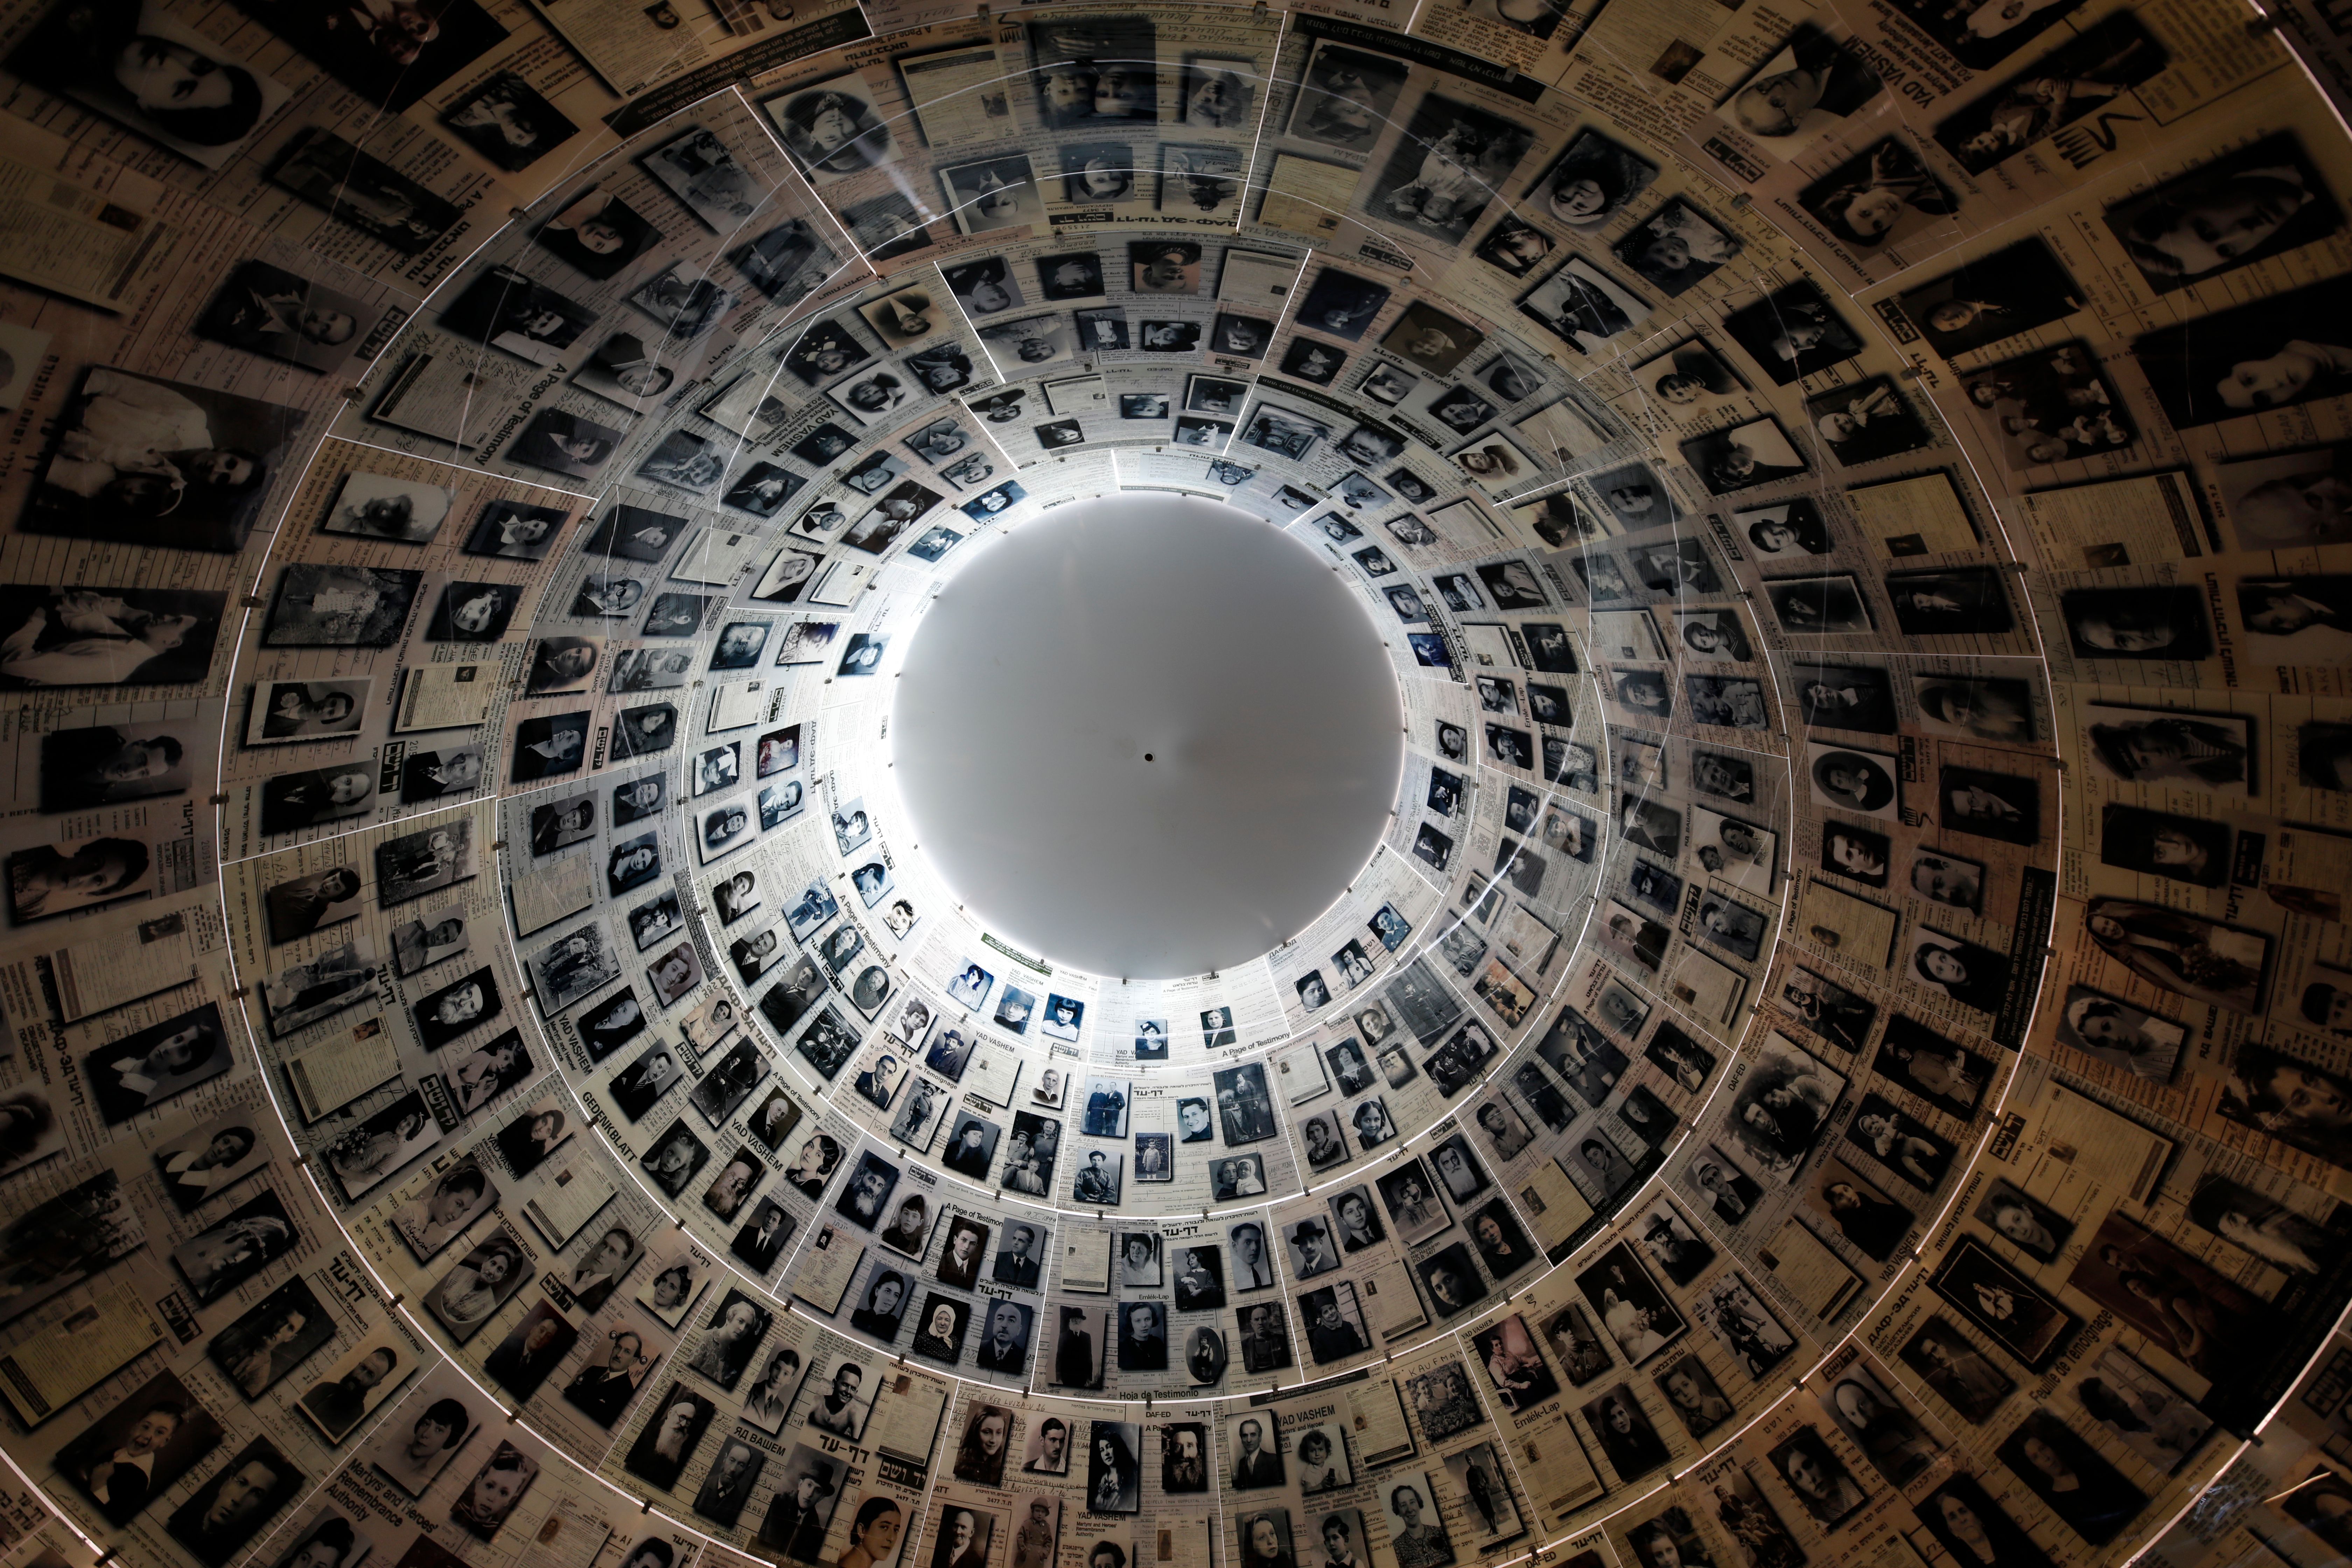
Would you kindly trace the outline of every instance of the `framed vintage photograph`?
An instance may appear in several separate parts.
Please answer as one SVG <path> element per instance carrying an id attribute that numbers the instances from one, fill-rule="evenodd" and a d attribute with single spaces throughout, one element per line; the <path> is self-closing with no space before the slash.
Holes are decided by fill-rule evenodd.
<path id="1" fill-rule="evenodd" d="M 2053 1358 L 2078 1323 L 2074 1317 L 1975 1237 L 1964 1234 L 1957 1240 L 1927 1280 L 1928 1286 L 1967 1321 L 1998 1343 L 2027 1368 L 2038 1371 Z"/>

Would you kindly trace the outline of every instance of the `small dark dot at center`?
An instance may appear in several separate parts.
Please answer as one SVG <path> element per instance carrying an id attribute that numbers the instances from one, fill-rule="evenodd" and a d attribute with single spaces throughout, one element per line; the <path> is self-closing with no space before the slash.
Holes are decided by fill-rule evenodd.
<path id="1" fill-rule="evenodd" d="M 1145 760 L 1148 762 L 1155 761 L 1153 753 L 1145 753 Z"/>

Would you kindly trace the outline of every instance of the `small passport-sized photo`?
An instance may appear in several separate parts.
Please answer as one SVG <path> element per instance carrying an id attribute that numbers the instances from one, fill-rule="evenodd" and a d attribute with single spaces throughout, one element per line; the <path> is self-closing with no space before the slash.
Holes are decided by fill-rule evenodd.
<path id="1" fill-rule="evenodd" d="M 579 128 L 520 77 L 508 70 L 492 75 L 472 92 L 454 101 L 440 114 L 442 124 L 479 154 L 504 172 L 519 173 L 577 133 Z"/>
<path id="2" fill-rule="evenodd" d="M 660 232 L 619 198 L 592 189 L 548 222 L 535 235 L 538 243 L 591 279 L 603 281 L 614 276 L 662 237 Z"/>
<path id="3" fill-rule="evenodd" d="M 198 336 L 323 374 L 344 365 L 385 314 L 382 309 L 275 266 L 256 260 L 239 264 L 193 331 Z"/>
<path id="4" fill-rule="evenodd" d="M 399 640 L 424 575 L 421 571 L 324 563 L 303 563 L 285 567 L 263 636 L 263 646 L 277 647 L 388 647 Z"/>
<path id="5" fill-rule="evenodd" d="M 276 744 L 358 732 L 367 710 L 371 679 L 315 681 L 263 681 L 256 683 L 245 741 L 246 745 Z"/>
<path id="6" fill-rule="evenodd" d="M 612 455 L 622 432 L 562 408 L 542 408 L 508 453 L 513 462 L 580 479 L 593 478 Z"/>
<path id="7" fill-rule="evenodd" d="M 225 167 L 289 97 L 288 88 L 172 16 L 158 3 L 99 4 L 85 0 L 65 0 L 28 34 L 6 66 L 23 79 L 72 100 L 212 171 Z"/>

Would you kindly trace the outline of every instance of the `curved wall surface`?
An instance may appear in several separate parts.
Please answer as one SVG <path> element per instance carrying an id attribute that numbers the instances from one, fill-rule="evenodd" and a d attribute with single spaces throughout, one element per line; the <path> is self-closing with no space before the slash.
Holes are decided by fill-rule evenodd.
<path id="1" fill-rule="evenodd" d="M 2352 1281 L 2352 156 L 2332 14 L 2221 0 L 1415 0 L 968 10 L 910 0 L 7 0 L 0 14 L 0 731 L 7 741 L 0 984 L 0 1417 L 9 1564 L 926 1568 L 2002 1568 L 2335 1563 L 2352 1550 L 2352 1342 L 2334 1337 Z M 1088 973 L 987 925 L 913 830 L 893 742 L 895 678 L 953 574 L 1055 509 L 1142 490 L 1201 497 L 1290 534 L 1363 600 L 1403 699 L 1404 766 L 1379 845 L 1332 905 L 1244 963 L 1176 979 Z M 1050 688 L 982 682 L 997 734 L 1066 735 Z M 1030 887 L 1123 848 L 1029 818 Z M 1210 668 L 1234 605 L 1203 602 L 1173 628 Z"/>

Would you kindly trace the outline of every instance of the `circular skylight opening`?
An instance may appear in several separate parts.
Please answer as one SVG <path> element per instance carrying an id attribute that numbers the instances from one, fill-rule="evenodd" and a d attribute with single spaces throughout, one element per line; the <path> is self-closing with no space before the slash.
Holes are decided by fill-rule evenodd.
<path id="1" fill-rule="evenodd" d="M 919 624 L 907 654 L 891 726 L 895 774 L 916 840 L 955 893 L 1008 941 L 1083 972 L 1142 978 L 1202 973 L 1253 959 L 1302 930 L 1346 889 L 1376 847 L 1394 799 L 1402 761 L 1402 700 L 1390 654 L 1362 604 L 1312 552 L 1259 519 L 1199 498 L 1127 492 L 1066 505 L 1005 535 L 955 574 Z"/>

